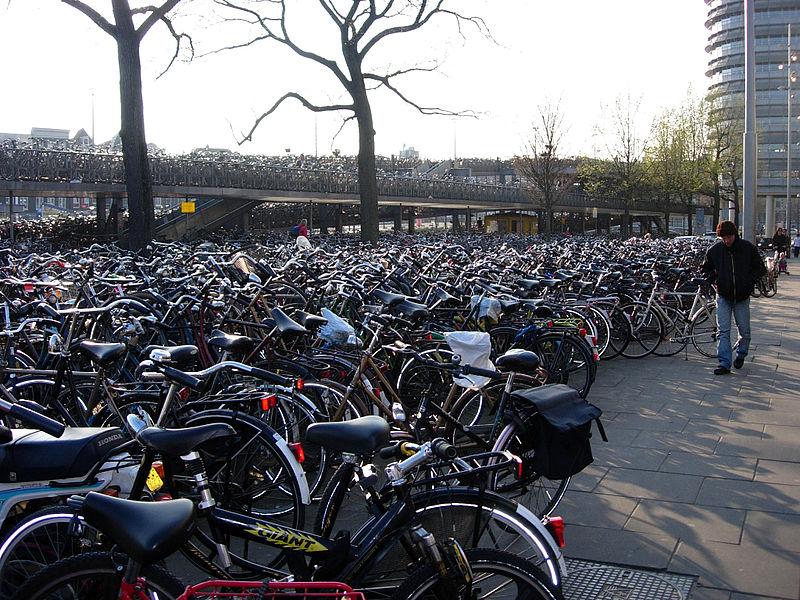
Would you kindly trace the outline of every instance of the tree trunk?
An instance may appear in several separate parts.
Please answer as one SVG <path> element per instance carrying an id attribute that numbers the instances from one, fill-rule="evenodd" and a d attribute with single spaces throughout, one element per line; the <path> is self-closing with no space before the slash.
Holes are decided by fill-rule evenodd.
<path id="1" fill-rule="evenodd" d="M 553 209 L 550 204 L 546 204 L 544 213 L 545 227 L 545 233 L 550 236 L 553 232 Z"/>
<path id="2" fill-rule="evenodd" d="M 625 239 L 629 238 L 631 234 L 630 217 L 630 204 L 626 201 L 624 208 L 622 223 L 620 233 L 622 238 Z"/>
<path id="3" fill-rule="evenodd" d="M 667 237 L 669 233 L 670 211 L 665 211 L 664 216 L 664 232 Z"/>
<path id="4" fill-rule="evenodd" d="M 693 213 L 692 211 L 693 207 L 691 204 L 687 204 L 687 235 L 693 235 Z"/>
<path id="5" fill-rule="evenodd" d="M 129 213 L 127 246 L 135 250 L 142 249 L 153 237 L 153 210 L 152 183 L 148 157 L 144 123 L 140 57 L 139 52 L 140 42 L 133 23 L 128 0 L 113 0 L 113 9 L 117 30 L 117 42 L 120 84 L 121 125 L 120 134 L 122 145 Z"/>
<path id="6" fill-rule="evenodd" d="M 713 206 L 712 227 L 715 231 L 720 219 L 719 217 L 721 209 L 721 199 L 720 186 L 717 180 L 714 185 L 714 190 L 713 197 L 714 199 Z"/>

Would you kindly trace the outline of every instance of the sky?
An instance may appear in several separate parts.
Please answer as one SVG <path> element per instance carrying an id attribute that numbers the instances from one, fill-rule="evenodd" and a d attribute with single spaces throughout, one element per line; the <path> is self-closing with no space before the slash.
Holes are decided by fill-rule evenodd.
<path id="1" fill-rule="evenodd" d="M 706 90 L 706 6 L 703 0 L 451 0 L 450 4 L 485 19 L 493 40 L 468 27 L 461 38 L 452 20 L 443 18 L 408 36 L 398 36 L 371 55 L 368 65 L 375 73 L 437 62 L 436 72 L 411 74 L 397 84 L 407 96 L 423 104 L 476 112 L 478 118 L 424 116 L 384 90 L 371 93 L 376 133 L 376 153 L 387 157 L 407 146 L 414 146 L 424 158 L 509 157 L 523 152 L 539 105 L 558 102 L 568 129 L 562 147 L 563 154 L 592 154 L 602 143 L 597 133 L 618 96 L 630 97 L 639 104 L 638 120 L 643 133 L 660 110 L 681 104 L 690 88 L 698 95 Z M 250 143 L 236 144 L 258 116 L 287 91 L 298 91 L 316 103 L 338 103 L 346 100 L 341 86 L 326 69 L 296 56 L 273 42 L 261 42 L 244 49 L 202 56 L 209 51 L 246 39 L 240 27 L 222 22 L 222 13 L 209 11 L 205 0 L 192 0 L 174 19 L 177 30 L 192 33 L 197 52 L 193 62 L 177 61 L 169 72 L 159 79 L 175 48 L 166 28 L 158 24 L 142 44 L 144 105 L 147 139 L 170 152 L 184 152 L 208 145 L 247 153 L 280 154 L 329 154 L 333 149 L 355 155 L 358 143 L 356 126 L 351 121 L 334 140 L 343 118 L 332 113 L 316 115 L 289 101 L 260 125 Z M 3 81 L 0 93 L 0 132 L 28 133 L 33 126 L 91 131 L 93 98 L 95 137 L 104 142 L 119 130 L 119 81 L 115 42 L 82 14 L 56 0 L 13 0 L 0 3 L 0 60 Z M 291 34 L 305 47 L 329 55 L 335 54 L 337 31 L 319 15 L 318 0 L 290 0 L 287 18 Z M 108 7 L 110 1 L 89 0 L 94 7 Z"/>

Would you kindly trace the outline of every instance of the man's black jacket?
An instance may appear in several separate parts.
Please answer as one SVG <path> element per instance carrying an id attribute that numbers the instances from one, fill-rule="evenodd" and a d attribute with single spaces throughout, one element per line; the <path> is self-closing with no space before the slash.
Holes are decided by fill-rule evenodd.
<path id="1" fill-rule="evenodd" d="M 721 239 L 707 251 L 705 260 L 702 268 L 711 284 L 717 284 L 717 291 L 720 296 L 728 300 L 737 301 L 742 301 L 749 298 L 754 288 L 755 282 L 765 273 L 766 269 L 757 249 L 751 242 L 737 238 L 729 249 Z"/>

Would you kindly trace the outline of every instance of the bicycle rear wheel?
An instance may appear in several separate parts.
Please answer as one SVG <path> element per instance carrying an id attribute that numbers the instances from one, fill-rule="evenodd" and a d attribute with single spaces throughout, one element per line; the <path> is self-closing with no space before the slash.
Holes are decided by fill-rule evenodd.
<path id="1" fill-rule="evenodd" d="M 468 600 L 476 597 L 498 599 L 523 598 L 527 600 L 555 600 L 563 597 L 551 586 L 541 572 L 526 561 L 509 553 L 490 549 L 472 549 L 465 552 L 467 561 L 472 571 L 473 581 L 470 590 L 466 585 L 457 590 L 455 596 L 445 591 L 440 573 L 434 567 L 427 565 L 413 572 L 396 591 L 393 600 L 421 600 L 426 599 L 437 600 L 447 596 L 449 600 Z"/>
<path id="2" fill-rule="evenodd" d="M 637 301 L 622 307 L 630 322 L 632 337 L 628 345 L 622 354 L 628 358 L 642 358 L 654 352 L 664 336 L 664 324 L 656 312 L 646 303 Z"/>
<path id="3" fill-rule="evenodd" d="M 716 307 L 712 306 L 699 312 L 692 317 L 689 331 L 693 345 L 698 352 L 702 355 L 709 358 L 716 358 L 719 336 L 716 318 Z"/>

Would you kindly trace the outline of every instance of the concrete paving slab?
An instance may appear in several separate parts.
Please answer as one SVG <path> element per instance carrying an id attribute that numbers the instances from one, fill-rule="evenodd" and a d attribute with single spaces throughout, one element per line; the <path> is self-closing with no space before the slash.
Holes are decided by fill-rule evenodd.
<path id="1" fill-rule="evenodd" d="M 567 557 L 660 569 L 666 569 L 669 564 L 677 543 L 677 539 L 666 535 L 652 535 L 629 531 L 592 527 L 568 525 L 566 530 L 567 542 L 565 553 Z"/>
<path id="2" fill-rule="evenodd" d="M 774 461 L 763 459 L 759 459 L 754 478 L 757 481 L 790 485 L 800 485 L 800 463 L 794 462 Z"/>
<path id="3" fill-rule="evenodd" d="M 639 470 L 634 469 L 611 468 L 608 473 L 595 489 L 598 494 L 611 494 L 620 495 L 632 498 L 648 498 L 690 503 L 694 501 L 703 482 L 703 478 L 691 475 Z"/>
<path id="4" fill-rule="evenodd" d="M 752 437 L 738 435 L 722 436 L 715 453 L 719 455 L 740 456 L 745 456 L 770 459 L 780 461 L 800 461 L 800 440 L 796 443 L 788 443 L 771 440 L 756 439 Z"/>
<path id="5" fill-rule="evenodd" d="M 664 450 L 650 448 L 628 447 L 617 446 L 611 444 L 605 445 L 593 447 L 593 453 L 595 460 L 595 465 L 607 467 L 617 467 L 648 470 L 658 470 L 668 453 Z"/>
<path id="6" fill-rule="evenodd" d="M 614 495 L 594 493 L 569 492 L 559 505 L 558 510 L 559 515 L 563 516 L 571 532 L 572 525 L 577 525 L 607 529 L 622 529 L 638 504 L 638 500 Z"/>
<path id="7" fill-rule="evenodd" d="M 702 483 L 699 493 L 696 498 L 696 504 L 703 505 L 782 513 L 795 514 L 800 506 L 800 486 L 791 486 L 764 482 L 706 478 Z"/>
<path id="8" fill-rule="evenodd" d="M 742 593 L 755 595 L 760 598 L 773 597 L 789 600 L 797 600 L 797 595 L 800 584 L 800 554 L 767 549 L 747 544 L 729 544 L 709 541 L 699 542 L 688 542 L 682 540 L 669 564 L 669 571 L 698 575 L 702 583 L 710 587 L 736 591 Z"/>
<path id="9" fill-rule="evenodd" d="M 746 511 L 732 509 L 704 507 L 682 503 L 667 502 L 652 500 L 641 500 L 623 527 L 626 530 L 657 534 L 667 534 L 683 540 L 706 540 L 738 544 L 741 538 L 742 529 L 745 521 Z"/>
<path id="10" fill-rule="evenodd" d="M 754 458 L 740 457 L 725 457 L 706 454 L 691 453 L 676 451 L 671 451 L 660 466 L 659 470 L 672 473 L 680 473 L 708 477 L 731 479 L 753 480 L 758 460 Z"/>
<path id="11" fill-rule="evenodd" d="M 800 538 L 797 534 L 800 529 L 800 514 L 785 514 L 756 511 L 748 511 L 742 533 L 742 542 L 766 548 L 771 548 L 793 552 L 800 553 Z"/>

